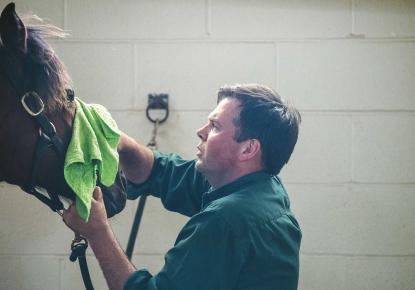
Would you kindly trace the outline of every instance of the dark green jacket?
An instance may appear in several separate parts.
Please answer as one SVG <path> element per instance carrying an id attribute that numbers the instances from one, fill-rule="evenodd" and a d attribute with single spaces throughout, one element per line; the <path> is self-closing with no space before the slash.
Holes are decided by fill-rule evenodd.
<path id="1" fill-rule="evenodd" d="M 150 178 L 142 185 L 129 184 L 129 198 L 135 198 L 142 194 L 148 193 L 160 198 L 165 208 L 191 217 L 179 234 L 173 248 L 167 252 L 163 269 L 156 275 L 152 276 L 147 270 L 140 270 L 130 276 L 125 286 L 125 290 L 151 289 L 166 290 L 231 290 L 235 289 L 282 290 L 292 290 L 297 289 L 299 270 L 299 253 L 301 233 L 298 223 L 290 210 L 289 200 L 280 179 L 265 172 L 257 172 L 242 177 L 235 181 L 220 188 L 213 190 L 203 176 L 195 168 L 195 161 L 186 161 L 175 155 L 156 152 L 154 165 Z"/>

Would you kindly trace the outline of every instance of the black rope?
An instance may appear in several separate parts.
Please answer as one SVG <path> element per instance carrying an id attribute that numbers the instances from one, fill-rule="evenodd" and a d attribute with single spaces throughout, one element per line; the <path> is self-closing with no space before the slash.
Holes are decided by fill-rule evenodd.
<path id="1" fill-rule="evenodd" d="M 131 261 L 132 256 L 139 229 L 141 222 L 146 202 L 147 196 L 140 196 L 134 220 L 131 230 L 126 250 L 126 254 L 129 260 Z"/>
<path id="2" fill-rule="evenodd" d="M 94 290 L 90 276 L 88 269 L 86 258 L 85 256 L 80 256 L 82 257 L 78 257 L 79 265 L 80 265 L 81 273 L 84 283 L 86 290 Z"/>
<path id="3" fill-rule="evenodd" d="M 94 290 L 90 276 L 86 259 L 86 250 L 88 247 L 88 243 L 86 239 L 76 234 L 75 233 L 75 237 L 71 245 L 71 253 L 69 258 L 71 262 L 76 262 L 74 261 L 78 260 L 83 280 L 86 290 Z"/>

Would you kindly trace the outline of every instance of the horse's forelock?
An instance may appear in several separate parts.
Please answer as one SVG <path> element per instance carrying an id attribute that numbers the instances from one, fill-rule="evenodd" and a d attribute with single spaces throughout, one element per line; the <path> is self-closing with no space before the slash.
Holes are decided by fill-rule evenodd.
<path id="1" fill-rule="evenodd" d="M 71 88 L 71 80 L 68 74 L 65 66 L 60 60 L 51 46 L 44 40 L 48 38 L 63 38 L 68 35 L 61 29 L 50 24 L 45 24 L 42 19 L 34 15 L 25 15 L 22 18 L 27 30 L 27 38 L 29 69 L 39 72 L 27 77 L 33 78 L 33 82 L 37 87 L 37 89 L 45 94 L 43 97 L 47 99 L 46 104 L 46 108 L 50 113 L 59 112 L 63 110 L 68 110 L 73 107 L 66 97 L 66 89 Z"/>

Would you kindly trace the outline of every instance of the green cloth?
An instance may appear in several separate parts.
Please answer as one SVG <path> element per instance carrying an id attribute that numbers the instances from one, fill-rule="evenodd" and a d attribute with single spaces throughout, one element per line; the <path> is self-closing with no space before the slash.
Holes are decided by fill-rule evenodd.
<path id="1" fill-rule="evenodd" d="M 76 113 L 74 117 L 72 136 L 67 151 L 64 166 L 64 176 L 66 181 L 76 195 L 76 208 L 78 213 L 83 220 L 88 221 L 90 213 L 91 203 L 93 191 L 96 185 L 98 176 L 101 183 L 106 186 L 110 186 L 114 183 L 118 168 L 118 155 L 117 148 L 120 137 L 120 132 L 115 122 L 105 107 L 95 104 L 86 104 L 76 97 Z"/>
<path id="2" fill-rule="evenodd" d="M 288 196 L 279 178 L 262 171 L 247 175 L 214 191 L 203 176 L 195 170 L 195 161 L 186 161 L 174 154 L 163 154 L 156 151 L 154 167 L 149 179 L 142 185 L 128 184 L 128 198 L 134 198 L 142 194 L 150 194 L 160 198 L 165 208 L 191 217 L 179 234 L 174 245 L 165 256 L 165 265 L 158 274 L 152 275 L 145 269 L 134 272 L 127 280 L 123 290 L 228 290 L 232 289 L 269 290 L 292 290 L 297 289 L 299 274 L 299 253 L 301 238 L 301 230 L 291 210 Z"/>

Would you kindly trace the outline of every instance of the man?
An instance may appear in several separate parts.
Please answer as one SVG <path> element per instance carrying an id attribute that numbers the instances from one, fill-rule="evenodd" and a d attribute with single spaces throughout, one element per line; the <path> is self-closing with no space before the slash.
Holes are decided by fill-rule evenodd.
<path id="1" fill-rule="evenodd" d="M 166 254 L 164 268 L 154 277 L 146 270 L 137 271 L 127 259 L 115 238 L 106 217 L 100 189 L 95 190 L 89 223 L 84 223 L 77 215 L 73 205 L 64 214 L 64 223 L 88 239 L 105 275 L 110 289 L 161 289 L 182 290 L 279 289 L 286 290 L 297 289 L 299 269 L 300 228 L 290 209 L 289 199 L 281 182 L 277 175 L 289 159 L 297 141 L 300 118 L 298 111 L 287 106 L 275 91 L 261 85 L 236 85 L 222 87 L 218 93 L 218 105 L 209 116 L 207 124 L 196 132 L 200 139 L 196 160 L 186 161 L 176 155 L 150 151 L 124 134 L 119 145 L 120 165 L 129 181 L 129 196 L 134 197 L 148 193 L 160 198 L 165 208 L 191 217 L 179 234 L 173 248 Z"/>

